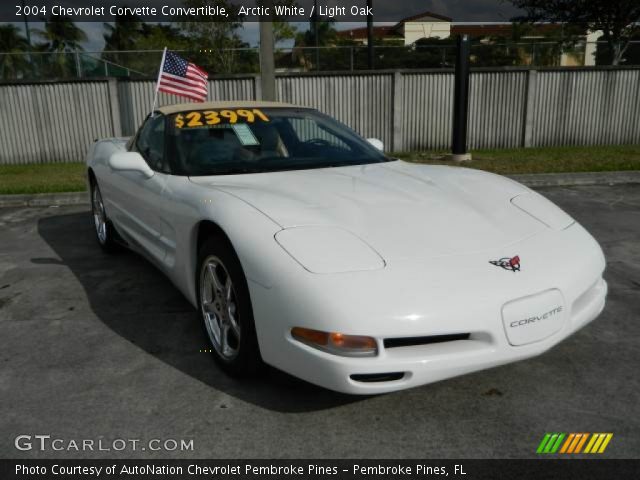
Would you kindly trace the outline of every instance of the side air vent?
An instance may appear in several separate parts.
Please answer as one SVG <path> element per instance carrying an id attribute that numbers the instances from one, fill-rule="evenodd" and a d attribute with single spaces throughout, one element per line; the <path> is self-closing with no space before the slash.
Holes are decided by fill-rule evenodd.
<path id="1" fill-rule="evenodd" d="M 388 373 L 364 374 L 354 374 L 350 375 L 350 378 L 355 381 L 366 383 L 385 382 L 400 380 L 405 376 L 405 372 L 390 372 Z"/>
<path id="2" fill-rule="evenodd" d="M 386 338 L 383 342 L 385 348 L 393 348 L 413 346 L 456 341 L 463 340 L 468 340 L 470 336 L 470 333 L 461 333 L 457 334 L 440 335 L 416 337 L 392 338 Z"/>

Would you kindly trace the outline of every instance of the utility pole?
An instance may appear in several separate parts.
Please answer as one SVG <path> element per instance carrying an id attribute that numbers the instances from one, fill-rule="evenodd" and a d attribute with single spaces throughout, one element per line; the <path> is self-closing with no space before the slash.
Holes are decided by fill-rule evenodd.
<path id="1" fill-rule="evenodd" d="M 371 70 L 374 68 L 374 48 L 373 25 L 373 17 L 372 13 L 368 13 L 367 18 L 367 40 L 368 62 L 368 69 Z M 368 12 L 372 12 L 372 0 L 367 0 L 367 6 Z"/>
<path id="2" fill-rule="evenodd" d="M 318 20 L 319 17 L 318 10 L 318 4 L 317 0 L 314 0 L 314 12 L 312 21 L 313 23 L 314 36 L 315 52 L 315 60 L 316 58 L 315 69 L 318 71 L 320 67 L 319 37 Z"/>
<path id="3" fill-rule="evenodd" d="M 30 30 L 28 26 L 28 18 L 25 14 L 24 18 L 25 32 L 29 50 L 31 50 L 31 41 Z M 24 13 L 25 5 L 25 0 L 21 1 L 22 6 L 22 10 Z"/>
<path id="4" fill-rule="evenodd" d="M 452 152 L 451 159 L 455 161 L 464 161 L 471 160 L 471 155 L 467 150 L 467 130 L 469 86 L 469 64 L 470 42 L 467 34 L 458 37 L 457 42 L 457 53 L 455 71 L 454 104 L 453 119 Z"/>
<path id="5" fill-rule="evenodd" d="M 30 69 L 34 70 L 34 66 L 32 60 L 31 52 L 32 48 L 30 30 L 28 24 L 28 16 L 25 15 L 24 18 L 25 32 L 28 46 L 27 47 L 28 53 L 26 59 Z M 24 13 L 25 5 L 25 0 L 21 0 L 22 10 Z"/>
<path id="6" fill-rule="evenodd" d="M 276 101 L 275 76 L 274 43 L 273 24 L 271 20 L 267 21 L 261 18 L 260 23 L 260 62 L 261 84 L 262 100 L 271 101 Z M 273 8 L 273 2 L 264 2 L 270 4 Z"/>

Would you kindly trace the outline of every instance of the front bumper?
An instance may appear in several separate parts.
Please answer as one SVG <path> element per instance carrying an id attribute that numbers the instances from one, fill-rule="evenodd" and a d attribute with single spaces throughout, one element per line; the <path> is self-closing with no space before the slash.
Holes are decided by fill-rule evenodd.
<path id="1" fill-rule="evenodd" d="M 537 238 L 535 243 L 514 248 L 523 259 L 522 271 L 515 274 L 487 264 L 492 255 L 473 255 L 394 265 L 378 272 L 334 275 L 313 275 L 305 272 L 291 276 L 268 290 L 250 281 L 250 286 L 261 353 L 266 362 L 293 375 L 329 389 L 352 394 L 376 394 L 409 388 L 524 359 L 543 353 L 597 317 L 604 307 L 608 286 L 602 277 L 604 259 L 598 245 L 582 227 L 575 225 L 565 231 Z M 563 317 L 547 319 L 563 323 L 549 333 L 517 346 L 507 331 L 510 322 L 505 322 L 505 305 L 551 290 L 557 291 L 562 303 Z M 371 336 L 377 339 L 379 352 L 376 357 L 355 358 L 338 356 L 318 350 L 294 340 L 289 333 L 293 326 Z M 386 348 L 383 339 L 444 335 L 469 334 L 467 339 L 392 348 Z M 534 325 L 521 328 L 539 328 Z"/>

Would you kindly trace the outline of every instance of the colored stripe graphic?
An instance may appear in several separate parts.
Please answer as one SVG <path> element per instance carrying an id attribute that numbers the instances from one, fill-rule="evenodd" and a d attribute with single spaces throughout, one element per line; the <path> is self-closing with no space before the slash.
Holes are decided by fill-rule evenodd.
<path id="1" fill-rule="evenodd" d="M 599 448 L 601 443 L 606 435 L 602 434 L 597 434 L 597 439 L 591 450 L 591 452 L 585 452 L 588 453 L 595 453 L 597 452 Z"/>
<path id="2" fill-rule="evenodd" d="M 586 441 L 589 436 L 589 433 L 581 433 L 582 436 L 574 452 L 572 452 L 576 454 L 580 453 Z"/>
<path id="3" fill-rule="evenodd" d="M 585 453 L 590 453 L 592 448 L 598 437 L 598 434 L 593 434 L 585 449 Z"/>
<path id="4" fill-rule="evenodd" d="M 582 439 L 584 435 L 580 433 L 576 433 L 573 441 L 569 447 L 567 453 L 572 454 L 570 453 L 574 453 L 578 444 Z"/>
<path id="5" fill-rule="evenodd" d="M 547 433 L 543 438 L 538 447 L 537 452 L 538 453 L 552 454 L 557 452 L 565 436 L 565 433 Z"/>
<path id="6" fill-rule="evenodd" d="M 555 443 L 551 449 L 549 453 L 556 453 L 560 446 L 562 441 L 565 437 L 565 435 L 564 433 L 560 433 Z"/>
<path id="7" fill-rule="evenodd" d="M 553 433 L 550 438 L 546 445 L 543 453 L 552 453 L 551 450 L 558 436 L 558 434 L 557 433 Z"/>
<path id="8" fill-rule="evenodd" d="M 593 434 L 591 439 L 588 444 L 586 449 L 585 449 L 584 453 L 592 453 L 590 454 L 599 453 L 603 453 L 605 450 L 613 435 L 612 433 L 596 433 L 598 434 Z"/>
<path id="9" fill-rule="evenodd" d="M 571 444 L 574 439 L 576 435 L 575 433 L 570 433 L 561 449 L 559 453 L 561 453 L 563 454 L 567 452 L 567 450 Z"/>
<path id="10" fill-rule="evenodd" d="M 572 443 L 570 444 L 568 448 L 567 453 L 573 453 L 578 443 L 582 436 L 581 434 L 573 434 L 574 436 Z"/>
<path id="11" fill-rule="evenodd" d="M 605 450 L 607 446 L 611 439 L 612 439 L 613 435 L 612 433 L 607 433 L 605 439 L 600 447 L 599 451 L 598 452 L 599 454 L 604 453 Z"/>
<path id="12" fill-rule="evenodd" d="M 583 453 L 588 454 L 603 453 L 613 437 L 613 433 L 596 433 L 592 434 L 588 433 L 562 433 L 553 432 L 546 433 L 537 448 L 536 453 L 541 454 L 553 454 L 557 453 L 564 454 L 578 454 Z"/>
<path id="13" fill-rule="evenodd" d="M 546 445 L 551 436 L 550 432 L 549 434 L 548 432 L 543 438 L 538 447 L 536 451 L 537 454 L 543 453 L 544 448 Z"/>

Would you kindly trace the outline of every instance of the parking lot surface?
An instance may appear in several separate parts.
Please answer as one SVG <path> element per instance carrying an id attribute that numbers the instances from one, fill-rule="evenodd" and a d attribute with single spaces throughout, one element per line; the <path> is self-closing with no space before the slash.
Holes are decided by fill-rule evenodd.
<path id="1" fill-rule="evenodd" d="M 406 391 L 375 397 L 352 397 L 327 391 L 271 369 L 260 379 L 237 381 L 224 376 L 209 354 L 199 351 L 209 346 L 194 310 L 163 275 L 134 253 L 105 256 L 96 244 L 87 207 L 0 209 L 0 455 L 4 458 L 296 458 L 394 458 L 531 457 L 545 432 L 612 432 L 614 436 L 605 453 L 606 458 L 640 458 L 640 186 L 549 188 L 540 191 L 582 223 L 602 244 L 608 263 L 606 275 L 610 290 L 607 306 L 598 319 L 550 351 L 534 359 Z M 168 452 L 144 450 L 104 451 L 19 451 L 13 446 L 16 435 L 49 435 L 66 440 L 104 440 L 107 446 L 115 439 L 193 440 L 193 450 Z"/>

